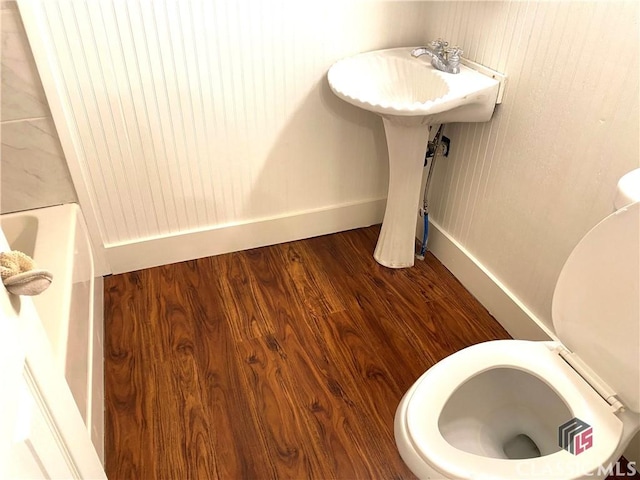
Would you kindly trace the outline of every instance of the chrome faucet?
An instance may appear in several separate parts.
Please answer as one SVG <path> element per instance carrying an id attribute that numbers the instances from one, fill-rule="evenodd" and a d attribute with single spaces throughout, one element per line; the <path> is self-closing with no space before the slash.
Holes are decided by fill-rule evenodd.
<path id="1" fill-rule="evenodd" d="M 441 39 L 437 39 L 429 44 L 429 46 L 416 48 L 411 51 L 411 55 L 416 58 L 426 54 L 431 58 L 431 63 L 433 67 L 441 71 L 448 73 L 456 74 L 460 72 L 460 56 L 463 52 L 458 46 L 448 47 L 448 42 Z"/>

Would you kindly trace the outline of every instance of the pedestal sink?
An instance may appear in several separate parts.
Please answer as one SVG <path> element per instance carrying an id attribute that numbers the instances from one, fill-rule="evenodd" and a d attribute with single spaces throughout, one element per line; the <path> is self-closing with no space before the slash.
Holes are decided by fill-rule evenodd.
<path id="1" fill-rule="evenodd" d="M 430 125 L 454 122 L 484 122 L 490 119 L 497 103 L 502 77 L 479 65 L 474 65 L 489 74 L 481 73 L 467 66 L 472 62 L 464 62 L 458 74 L 445 73 L 435 69 L 426 57 L 416 58 L 411 56 L 412 46 L 359 54 L 336 62 L 328 71 L 328 81 L 333 92 L 342 99 L 356 106 L 380 115 L 383 120 L 388 147 L 390 176 L 386 210 L 374 257 L 378 263 L 391 268 L 411 267 L 414 263 L 415 231 L 423 168 Z"/>

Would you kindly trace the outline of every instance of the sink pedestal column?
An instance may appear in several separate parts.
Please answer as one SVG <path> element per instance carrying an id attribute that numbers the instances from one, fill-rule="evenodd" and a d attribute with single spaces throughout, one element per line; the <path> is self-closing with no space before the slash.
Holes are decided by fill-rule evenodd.
<path id="1" fill-rule="evenodd" d="M 429 132 L 428 125 L 412 125 L 409 118 L 406 125 L 402 118 L 383 118 L 389 154 L 389 184 L 386 208 L 381 230 L 374 254 L 375 261 L 387 267 L 394 268 L 412 267 L 414 263 L 416 225 L 424 162 Z"/>

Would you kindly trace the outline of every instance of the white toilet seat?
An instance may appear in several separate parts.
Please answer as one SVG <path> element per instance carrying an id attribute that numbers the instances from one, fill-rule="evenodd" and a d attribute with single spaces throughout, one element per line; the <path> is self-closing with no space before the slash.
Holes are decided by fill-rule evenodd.
<path id="1" fill-rule="evenodd" d="M 553 342 L 539 342 L 515 340 L 503 340 L 483 343 L 462 350 L 439 362 L 426 372 L 407 393 L 398 412 L 400 425 L 397 430 L 401 431 L 404 438 L 398 441 L 408 443 L 401 452 L 413 451 L 418 458 L 404 459 L 425 462 L 448 478 L 482 478 L 511 479 L 525 476 L 549 478 L 581 478 L 582 474 L 596 470 L 614 455 L 622 434 L 623 424 L 613 413 L 610 406 L 573 370 L 552 349 L 561 344 Z M 456 389 L 473 377 L 494 368 L 510 368 L 527 372 L 547 384 L 566 404 L 574 417 L 578 417 L 593 427 L 593 446 L 579 455 L 574 455 L 564 450 L 545 456 L 521 460 L 490 458 L 466 452 L 451 445 L 441 434 L 438 422 L 445 405 Z"/>

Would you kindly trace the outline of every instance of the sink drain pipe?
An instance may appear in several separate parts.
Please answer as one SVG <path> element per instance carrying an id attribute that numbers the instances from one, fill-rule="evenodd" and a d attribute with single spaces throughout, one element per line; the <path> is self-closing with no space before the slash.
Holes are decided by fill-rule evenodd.
<path id="1" fill-rule="evenodd" d="M 422 242 L 420 252 L 416 254 L 416 258 L 423 261 L 426 253 L 428 236 L 429 222 L 429 216 L 428 193 L 436 158 L 441 144 L 442 132 L 444 124 L 441 123 L 432 141 L 428 141 L 427 150 L 425 157 L 425 167 L 430 156 L 431 158 L 427 175 L 422 208 L 418 211 L 423 218 L 423 231 Z"/>

